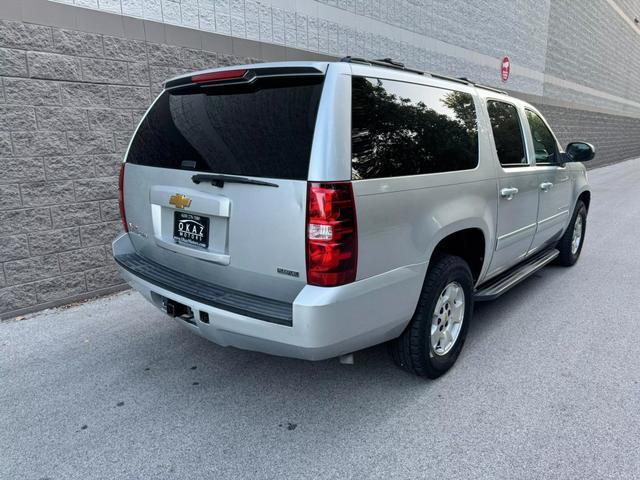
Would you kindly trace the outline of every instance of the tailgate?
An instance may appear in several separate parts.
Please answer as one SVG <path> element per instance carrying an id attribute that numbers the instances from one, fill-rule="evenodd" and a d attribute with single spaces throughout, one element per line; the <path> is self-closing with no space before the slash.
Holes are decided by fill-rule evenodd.
<path id="1" fill-rule="evenodd" d="M 291 302 L 306 283 L 305 235 L 306 185 L 316 117 L 323 79 L 321 75 L 298 77 L 261 77 L 247 74 L 243 81 L 226 81 L 221 84 L 190 85 L 166 91 L 158 98 L 141 123 L 132 141 L 126 160 L 124 183 L 124 205 L 132 241 L 139 254 L 155 262 L 204 281 L 253 294 Z"/>

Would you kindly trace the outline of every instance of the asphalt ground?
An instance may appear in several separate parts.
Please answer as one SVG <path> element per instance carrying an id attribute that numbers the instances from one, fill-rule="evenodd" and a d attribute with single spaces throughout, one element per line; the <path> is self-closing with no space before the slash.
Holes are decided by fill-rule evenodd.
<path id="1" fill-rule="evenodd" d="M 22 320 L 0 323 L 0 479 L 82 479 L 369 478 L 640 479 L 640 159 L 590 171 L 593 193 L 585 245 L 579 263 L 570 269 L 550 265 L 496 301 L 477 305 L 465 348 L 453 369 L 437 381 L 425 381 L 396 369 L 382 345 L 357 353 L 355 366 L 344 366 L 333 360 L 314 363 L 219 347 L 186 331 L 131 291 L 68 308 L 45 311 Z"/>

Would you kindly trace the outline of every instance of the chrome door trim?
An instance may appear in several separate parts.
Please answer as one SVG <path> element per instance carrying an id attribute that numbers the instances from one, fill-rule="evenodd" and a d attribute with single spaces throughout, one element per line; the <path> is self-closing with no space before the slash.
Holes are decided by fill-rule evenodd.
<path id="1" fill-rule="evenodd" d="M 517 241 L 523 237 L 530 234 L 529 232 L 533 229 L 534 233 L 537 226 L 536 222 L 510 232 L 498 237 L 496 244 L 496 250 L 499 250 L 508 246 Z"/>
<path id="2" fill-rule="evenodd" d="M 537 222 L 538 227 L 539 226 L 546 224 L 545 223 L 553 221 L 559 217 L 566 215 L 568 212 L 568 210 L 564 210 L 560 212 L 544 219 Z"/>

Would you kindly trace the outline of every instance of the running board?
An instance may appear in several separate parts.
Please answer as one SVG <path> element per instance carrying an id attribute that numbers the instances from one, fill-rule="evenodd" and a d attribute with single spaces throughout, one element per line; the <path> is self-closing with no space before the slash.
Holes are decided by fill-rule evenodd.
<path id="1" fill-rule="evenodd" d="M 551 262 L 559 255 L 558 249 L 551 249 L 540 253 L 528 260 L 517 266 L 512 270 L 485 284 L 475 291 L 474 298 L 475 301 L 487 301 L 495 299 Z"/>

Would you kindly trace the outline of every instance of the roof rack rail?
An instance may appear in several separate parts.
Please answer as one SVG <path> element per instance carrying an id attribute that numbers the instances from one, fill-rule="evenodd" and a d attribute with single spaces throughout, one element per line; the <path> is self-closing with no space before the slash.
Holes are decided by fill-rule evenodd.
<path id="1" fill-rule="evenodd" d="M 506 91 L 490 86 L 478 83 L 468 79 L 467 77 L 459 77 L 461 81 L 462 80 L 463 80 L 476 87 L 502 94 L 506 95 L 510 95 Z"/>
<path id="2" fill-rule="evenodd" d="M 340 59 L 341 62 L 365 64 L 397 69 L 422 75 L 428 75 L 433 78 L 451 81 L 473 86 L 479 88 L 496 92 L 501 94 L 508 95 L 506 91 L 474 82 L 465 77 L 453 77 L 415 69 L 407 67 L 402 63 L 389 58 L 369 60 L 357 57 L 346 56 Z"/>
<path id="3" fill-rule="evenodd" d="M 390 58 L 379 59 L 375 59 L 371 60 L 355 57 L 348 56 L 343 58 L 339 61 L 350 63 L 356 63 L 379 66 L 397 69 L 414 73 L 424 75 L 425 72 L 407 67 L 402 63 L 394 60 Z"/>

